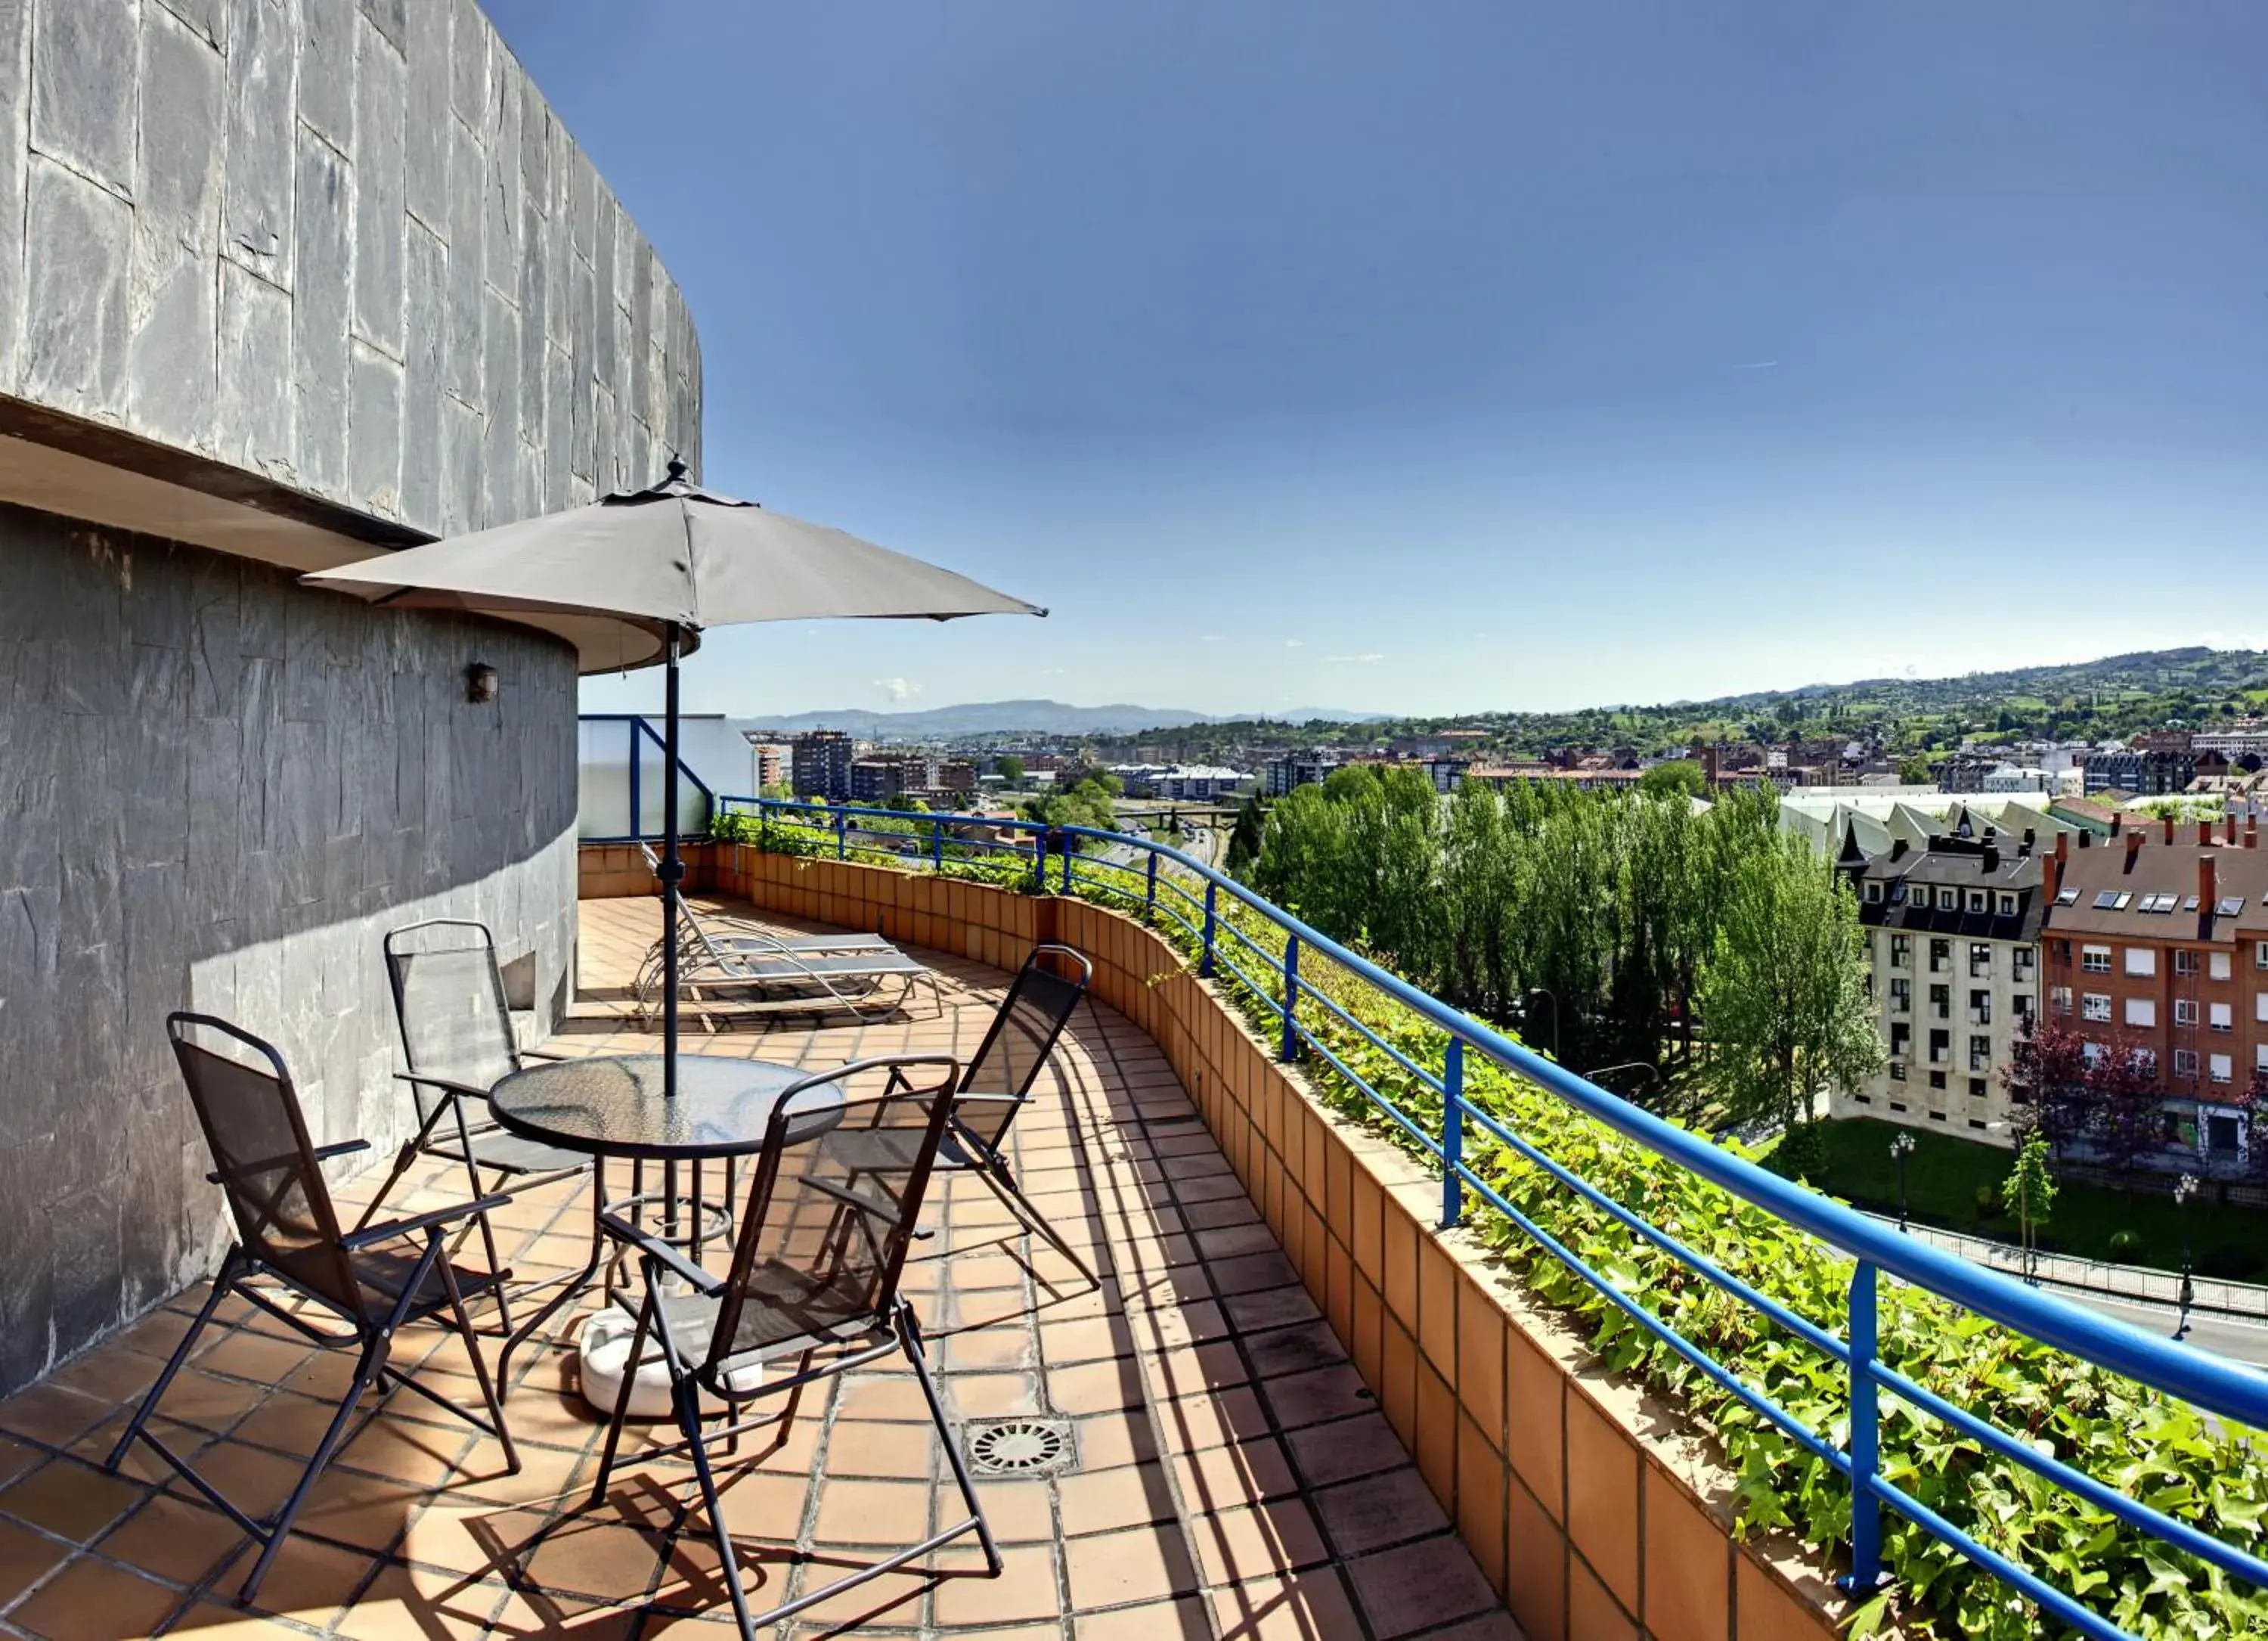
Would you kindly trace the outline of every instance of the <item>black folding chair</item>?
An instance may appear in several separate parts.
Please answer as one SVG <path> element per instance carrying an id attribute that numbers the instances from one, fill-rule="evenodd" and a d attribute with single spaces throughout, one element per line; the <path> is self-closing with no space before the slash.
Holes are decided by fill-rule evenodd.
<path id="1" fill-rule="evenodd" d="M 1036 945 L 1020 968 L 962 1080 L 937 1165 L 943 1169 L 976 1172 L 1010 1210 L 1070 1260 L 1088 1282 L 1099 1284 L 1099 1277 L 1055 1227 L 1020 1192 L 1004 1149 L 1009 1130 L 1091 982 L 1091 964 L 1080 952 L 1059 943 Z"/>
<path id="2" fill-rule="evenodd" d="M 498 1126 L 487 1105 L 490 1089 L 527 1060 L 556 1057 L 519 1047 L 491 935 L 479 921 L 429 920 L 397 928 L 385 937 L 384 949 L 407 1070 L 394 1075 L 410 1087 L 420 1124 L 362 1216 L 366 1223 L 420 1157 L 462 1164 L 475 1197 L 510 1197 L 595 1170 L 591 1157 L 513 1135 Z M 493 1227 L 485 1211 L 459 1232 L 456 1246 L 476 1227 L 490 1267 L 502 1263 Z M 496 1294 L 499 1329 L 512 1331 L 507 1300 L 501 1288 Z M 593 1189 L 593 1264 L 601 1246 L 598 1223 L 599 1191 Z M 577 1279 L 572 1274 L 526 1285 L 522 1294 Z"/>
<path id="3" fill-rule="evenodd" d="M 365 1140 L 314 1148 L 286 1067 L 271 1046 L 225 1022 L 195 1013 L 170 1015 L 166 1028 L 217 1167 L 207 1178 L 222 1187 L 239 1234 L 197 1315 L 106 1461 L 114 1473 L 137 1438 L 264 1548 L 239 1592 L 247 1600 L 256 1593 L 316 1479 L 347 1438 L 350 1415 L 373 1384 L 413 1390 L 500 1441 L 512 1472 L 520 1467 L 467 1309 L 467 1297 L 493 1291 L 510 1273 L 455 1268 L 444 1243 L 446 1225 L 502 1203 L 500 1197 L 468 1201 L 342 1233 L 320 1164 L 368 1148 Z M 291 1493 L 276 1512 L 259 1520 L 246 1514 L 144 1427 L 223 1298 L 233 1291 L 323 1347 L 357 1346 L 361 1353 L 351 1384 Z M 446 1314 L 464 1342 L 488 1414 L 486 1420 L 391 1366 L 388 1356 L 400 1328 Z M 348 1324 L 346 1335 L 321 1331 L 250 1283 L 256 1278 L 272 1282 Z M 226 1053 L 193 1042 L 193 1033 L 223 1040 Z M 384 1246 L 423 1237 L 422 1252 Z"/>
<path id="4" fill-rule="evenodd" d="M 923 1556 L 973 1530 L 994 1578 L 1004 1567 L 928 1370 L 917 1322 L 898 1282 L 954 1099 L 957 1062 L 946 1055 L 902 1055 L 858 1061 L 800 1081 L 782 1096 L 771 1117 L 728 1275 L 710 1274 L 664 1241 L 609 1214 L 606 1229 L 638 1255 L 646 1288 L 590 1503 L 603 1501 L 639 1369 L 652 1339 L 667 1370 L 681 1442 L 641 1455 L 689 1453 L 717 1542 L 729 1595 L 743 1636 Z M 770 1421 L 740 1416 L 741 1405 L 870 1364 L 902 1349 L 913 1368 L 968 1512 L 967 1519 L 879 1562 L 753 1618 L 720 1504 L 707 1442 L 739 1436 Z M 880 1092 L 848 1094 L 838 1116 L 796 1110 L 800 1095 L 886 1070 Z M 747 1371 L 792 1357 L 801 1361 L 794 1373 L 749 1386 Z M 703 1394 L 723 1402 L 724 1427 L 703 1433 Z M 919 1067 L 936 1070 L 933 1084 L 917 1088 L 907 1075 Z M 664 1292 L 674 1276 L 688 1291 Z"/>

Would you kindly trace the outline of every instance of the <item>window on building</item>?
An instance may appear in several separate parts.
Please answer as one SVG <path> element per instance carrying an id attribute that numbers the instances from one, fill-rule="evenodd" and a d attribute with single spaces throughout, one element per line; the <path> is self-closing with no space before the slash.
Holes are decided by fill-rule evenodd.
<path id="1" fill-rule="evenodd" d="M 1989 976 L 1992 971 L 1992 948 L 1988 942 L 1970 942 L 1969 957 L 1970 969 L 1972 978 L 1982 978 Z"/>
<path id="2" fill-rule="evenodd" d="M 2232 979 L 2232 954 L 2215 950 L 2208 956 L 2209 979 L 2217 981 L 2227 981 Z"/>
<path id="3" fill-rule="evenodd" d="M 1992 1021 L 1991 992 L 1984 989 L 1973 989 L 1970 994 L 1970 1018 L 1972 1024 L 1988 1026 Z"/>
<path id="4" fill-rule="evenodd" d="M 2081 972 L 2094 973 L 2108 973 L 2111 972 L 2112 948 L 2106 945 L 2084 945 L 2081 950 Z"/>
<path id="5" fill-rule="evenodd" d="M 2033 1020 L 2035 1013 L 2035 1000 L 2030 994 L 2019 993 L 2012 998 L 2012 1018 L 2021 1025 L 2028 1024 Z"/>
<path id="6" fill-rule="evenodd" d="M 2209 1056 L 2208 1068 L 2210 1079 L 2213 1083 L 2225 1084 L 2231 1083 L 2233 1079 L 2233 1068 L 2232 1056 L 2226 1053 L 2214 1053 Z"/>
<path id="7" fill-rule="evenodd" d="M 2012 952 L 2012 977 L 2018 982 L 2030 982 L 2035 977 L 2035 950 L 2029 946 L 2018 946 Z"/>
<path id="8" fill-rule="evenodd" d="M 2242 913 L 2244 903 L 2243 897 L 2222 897 L 2217 903 L 2215 910 L 2217 917 L 2236 917 Z"/>
<path id="9" fill-rule="evenodd" d="M 1948 1120 L 1945 1112 L 1939 1110 L 1932 1110 L 1927 1112 L 1928 1119 L 1933 1121 L 1944 1122 Z"/>
<path id="10" fill-rule="evenodd" d="M 1934 938 L 1930 942 L 1929 964 L 1931 972 L 1942 972 L 1949 970 L 1951 960 L 1951 943 L 1948 939 Z"/>
<path id="11" fill-rule="evenodd" d="M 1984 1130 L 1987 1128 L 1988 1125 L 1984 1119 L 1971 1117 L 1967 1120 L 1967 1126 L 1973 1130 Z"/>
<path id="12" fill-rule="evenodd" d="M 1865 885 L 1864 899 L 1870 904 L 1880 904 L 1882 898 L 1881 892 L 1882 885 L 1878 880 L 1868 880 Z"/>
<path id="13" fill-rule="evenodd" d="M 2228 1032 L 2233 1031 L 2233 1008 L 2229 1003 L 2216 1002 L 2208 1005 L 2208 1028 L 2214 1032 Z"/>
<path id="14" fill-rule="evenodd" d="M 2263 1042 L 2256 1046 L 2256 1068 L 2261 1071 L 2268 1073 L 2268 1042 Z"/>
<path id="15" fill-rule="evenodd" d="M 1986 1071 L 1991 1066 L 1991 1040 L 1988 1036 L 1971 1035 L 1969 1040 L 1969 1068 L 1972 1073 Z"/>
<path id="16" fill-rule="evenodd" d="M 1958 909 L 1959 902 L 1958 891 L 1949 887 L 1940 887 L 1937 892 L 1937 906 L 1940 910 L 1954 911 Z"/>
<path id="17" fill-rule="evenodd" d="M 1997 915 L 2002 918 L 2014 917 L 2017 913 L 2017 898 L 2013 892 L 2001 891 L 1997 897 Z"/>
<path id="18" fill-rule="evenodd" d="M 1950 1031 L 1933 1028 L 1930 1032 L 1929 1042 L 1929 1061 L 1933 1065 L 1945 1065 L 1950 1059 Z"/>
<path id="19" fill-rule="evenodd" d="M 1902 934 L 1895 934 L 1891 936 L 1889 962 L 1892 969 L 1896 970 L 1905 969 L 1910 965 L 1911 948 L 1910 937 Z"/>
<path id="20" fill-rule="evenodd" d="M 2196 1026 L 2199 1022 L 2199 1006 L 2196 1000 L 2176 998 L 2174 1002 L 2174 1024 L 2178 1026 Z"/>
<path id="21" fill-rule="evenodd" d="M 2107 994 L 2085 994 L 2081 1000 L 2081 1018 L 2092 1022 L 2109 1022 L 2113 1018 L 2111 999 Z"/>
<path id="22" fill-rule="evenodd" d="M 2131 1027 L 2154 1029 L 2156 1023 L 2154 1000 L 2145 998 L 2127 998 L 2124 1005 L 2124 1024 Z"/>
<path id="23" fill-rule="evenodd" d="M 2067 986 L 2058 986 L 2051 988 L 2050 996 L 2051 1007 L 2055 1013 L 2068 1015 L 2071 1011 L 2073 1004 L 2073 988 Z"/>
<path id="24" fill-rule="evenodd" d="M 2090 1041 L 2081 1041 L 2082 1061 L 2090 1068 L 2097 1064 L 2102 1060 L 2106 1052 L 2102 1045 Z"/>
<path id="25" fill-rule="evenodd" d="M 2198 1078 L 2198 1057 L 2197 1051 L 2176 1048 L 2173 1054 L 2173 1076 L 2177 1081 L 2194 1081 Z"/>
<path id="26" fill-rule="evenodd" d="M 1903 1015 L 1911 1013 L 1911 982 L 1904 978 L 1893 978 L 1889 983 L 1889 1007 L 1893 1014 Z"/>
<path id="27" fill-rule="evenodd" d="M 2055 898 L 2054 904 L 2060 906 L 2069 906 L 2076 904 L 2080 891 L 2077 887 L 2066 887 L 2060 890 Z"/>
<path id="28" fill-rule="evenodd" d="M 2124 949 L 2124 972 L 2129 976 L 2149 977 L 2156 973 L 2155 949 L 2144 946 L 2130 946 Z"/>
<path id="29" fill-rule="evenodd" d="M 1966 892 L 1966 910 L 1971 913 L 1983 913 L 1989 910 L 1988 892 L 1980 889 L 1972 889 Z"/>
<path id="30" fill-rule="evenodd" d="M 1907 1068 L 1903 1061 L 1893 1061 L 1889 1068 L 1891 1080 L 1902 1082 L 1907 1080 Z"/>
<path id="31" fill-rule="evenodd" d="M 1950 1019 L 1950 987 L 1943 984 L 1933 984 L 1930 987 L 1929 998 L 1931 1017 L 1942 1020 Z"/>
<path id="32" fill-rule="evenodd" d="M 2268 941 L 2256 942 L 2256 968 L 2268 971 Z"/>
<path id="33" fill-rule="evenodd" d="M 1982 1099 L 1987 1097 L 1987 1079 L 1980 1076 L 1972 1076 L 1968 1081 L 1967 1091 L 1970 1098 Z"/>
<path id="34" fill-rule="evenodd" d="M 1904 1113 L 1908 1108 L 1905 1104 L 1893 1100 L 1889 1105 L 1889 1109 L 1895 1113 Z"/>
<path id="35" fill-rule="evenodd" d="M 1894 1023 L 1891 1027 L 1890 1037 L 1890 1053 L 1893 1057 L 1901 1058 L 1905 1056 L 1909 1049 L 1911 1038 L 1911 1027 L 1902 1023 Z"/>
<path id="36" fill-rule="evenodd" d="M 2268 991 L 2256 994 L 2256 1018 L 2262 1023 L 2268 1023 Z"/>
<path id="37" fill-rule="evenodd" d="M 2192 976 L 2198 972 L 2198 954 L 2194 950 L 2178 949 L 2173 952 L 2172 972 L 2177 976 Z"/>
<path id="38" fill-rule="evenodd" d="M 1933 1090 L 1943 1090 L 1947 1086 L 1947 1074 L 1940 1070 L 1933 1070 L 1928 1075 L 1929 1087 Z"/>

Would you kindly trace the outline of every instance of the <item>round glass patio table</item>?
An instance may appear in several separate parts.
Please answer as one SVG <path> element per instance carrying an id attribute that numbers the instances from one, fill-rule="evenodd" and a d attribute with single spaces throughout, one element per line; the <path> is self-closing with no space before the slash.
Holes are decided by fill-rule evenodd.
<path id="1" fill-rule="evenodd" d="M 696 1262 L 709 1235 L 729 1234 L 731 1203 L 718 1209 L 702 1201 L 701 1163 L 725 1159 L 730 1196 L 730 1161 L 762 1152 L 783 1094 L 813 1073 L 805 1068 L 746 1058 L 679 1054 L 675 1097 L 663 1093 L 663 1061 L 660 1055 L 601 1056 L 534 1063 L 498 1081 L 490 1096 L 499 1125 L 519 1136 L 595 1157 L 661 1162 L 666 1170 L 662 1192 L 604 1202 L 603 1180 L 593 1185 L 604 1212 L 625 1210 L 634 1218 L 658 1203 L 664 1209 L 664 1240 L 690 1245 Z M 798 1093 L 785 1125 L 784 1143 L 803 1143 L 835 1127 L 842 1119 L 843 1102 L 839 1082 L 828 1082 Z M 600 1412 L 611 1414 L 619 1372 L 595 1359 L 613 1336 L 605 1305 L 578 1342 L 583 1393 Z M 603 1258 L 595 1224 L 590 1262 L 509 1339 L 499 1359 L 500 1380 L 512 1354 L 593 1279 Z M 681 1197 L 677 1186 L 679 1164 L 691 1164 L 691 1195 Z M 690 1209 L 686 1232 L 677 1231 L 680 1207 Z M 650 1374 L 639 1371 L 641 1395 Z"/>
<path id="2" fill-rule="evenodd" d="M 781 1094 L 812 1073 L 800 1068 L 747 1058 L 680 1054 L 675 1097 L 663 1094 L 664 1060 L 659 1055 L 604 1056 L 535 1063 L 504 1077 L 492 1090 L 490 1101 L 499 1124 L 522 1137 L 597 1157 L 681 1162 L 750 1156 L 762 1150 Z M 838 1084 L 807 1089 L 791 1110 L 785 1141 L 798 1144 L 831 1128 L 840 1120 L 843 1100 Z"/>

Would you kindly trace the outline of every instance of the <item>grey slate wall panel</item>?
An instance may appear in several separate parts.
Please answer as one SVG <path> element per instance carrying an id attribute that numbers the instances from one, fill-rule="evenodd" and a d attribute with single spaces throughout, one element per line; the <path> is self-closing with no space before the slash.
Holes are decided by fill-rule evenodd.
<path id="1" fill-rule="evenodd" d="M 475 916 L 490 922 L 506 959 L 533 952 L 548 1002 L 570 963 L 574 901 L 575 658 L 557 639 L 500 623 L 421 612 L 379 612 L 250 561 L 0 506 L 0 810 L 11 817 L 0 840 L 0 1390 L 23 1384 L 205 1271 L 219 1203 L 201 1180 L 202 1147 L 163 1037 L 165 1014 L 188 1006 L 224 1013 L 279 1044 L 299 1082 L 320 1141 L 368 1136 L 382 1157 L 404 1135 L 408 1106 L 390 1080 L 393 1024 L 379 952 L 385 929 L 429 915 Z M 488 706 L 464 700 L 462 670 L 476 660 L 497 667 L 504 688 Z"/>
<path id="2" fill-rule="evenodd" d="M 0 390 L 235 465 L 359 511 L 437 535 L 560 506 L 619 484 L 649 482 L 662 454 L 698 451 L 696 343 L 666 269 L 472 0 L 0 0 Z M 446 396 L 478 425 L 471 448 L 504 464 L 468 488 L 446 476 L 454 442 Z M 438 242 L 444 285 L 418 292 L 410 259 L 420 233 Z M 404 367 L 392 395 L 348 344 L 352 337 Z M 439 375 L 411 360 L 423 302 Z M 357 433 L 357 406 L 387 423 Z M 613 395 L 611 417 L 593 410 L 599 393 Z"/>

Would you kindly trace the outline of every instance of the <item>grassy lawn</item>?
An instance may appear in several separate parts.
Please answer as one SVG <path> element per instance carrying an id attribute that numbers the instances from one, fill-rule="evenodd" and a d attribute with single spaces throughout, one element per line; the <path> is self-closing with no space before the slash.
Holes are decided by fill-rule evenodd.
<path id="1" fill-rule="evenodd" d="M 2211 1201 L 2211 1186 L 2186 1209 L 2177 1209 L 2169 1196 L 2060 1183 L 2051 1220 L 2038 1238 L 2043 1249 L 2175 1270 L 2179 1265 L 2184 1216 L 2200 1272 L 2252 1280 L 2268 1276 L 2268 1214 Z M 1894 1215 L 1897 1206 L 1896 1168 L 1888 1148 L 1897 1132 L 1911 1133 L 1916 1147 L 1908 1163 L 1910 1215 L 1914 1221 L 2013 1243 L 2019 1236 L 2013 1217 L 1978 1206 L 1978 1187 L 2001 1186 L 2014 1162 L 2009 1150 L 1868 1119 L 1822 1122 L 1830 1161 L 1826 1178 L 1809 1181 L 1820 1189 L 1863 1208 Z M 2123 1230 L 2139 1237 L 2139 1246 L 2113 1253 L 2110 1239 Z M 1756 1160 L 1784 1173 L 1769 1149 Z"/>

